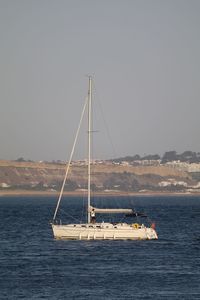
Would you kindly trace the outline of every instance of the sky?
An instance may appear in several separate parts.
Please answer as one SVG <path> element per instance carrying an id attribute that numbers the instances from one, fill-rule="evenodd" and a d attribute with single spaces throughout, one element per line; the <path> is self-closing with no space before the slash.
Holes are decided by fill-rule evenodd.
<path id="1" fill-rule="evenodd" d="M 69 158 L 70 153 L 88 88 L 88 75 L 92 75 L 95 87 L 94 96 L 94 107 L 100 107 L 100 113 L 94 113 L 98 122 L 94 124 L 94 157 L 103 159 L 128 155 L 163 154 L 167 151 L 174 150 L 180 153 L 186 150 L 200 152 L 199 134 L 200 126 L 200 55 L 200 1 L 196 0 L 58 0 L 0 0 L 0 159 L 16 159 L 21 158 L 35 160 L 65 160 Z M 86 145 L 80 137 L 75 153 L 74 159 L 84 159 Z M 85 129 L 82 136 L 87 135 Z"/>

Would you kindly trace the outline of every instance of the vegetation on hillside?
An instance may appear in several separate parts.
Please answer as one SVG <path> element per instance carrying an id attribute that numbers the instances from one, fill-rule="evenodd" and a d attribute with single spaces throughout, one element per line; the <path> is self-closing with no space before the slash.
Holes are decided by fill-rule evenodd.
<path id="1" fill-rule="evenodd" d="M 179 154 L 175 151 L 168 151 L 167 153 L 166 151 L 162 157 L 161 156 L 157 154 L 141 156 L 138 154 L 137 154 L 133 156 L 128 156 L 112 159 L 111 160 L 111 161 L 116 162 L 120 162 L 124 161 L 131 162 L 142 160 L 161 160 L 161 163 L 164 164 L 167 162 L 178 161 L 182 162 L 195 163 L 200 163 L 200 152 L 184 151 L 183 153 Z"/>

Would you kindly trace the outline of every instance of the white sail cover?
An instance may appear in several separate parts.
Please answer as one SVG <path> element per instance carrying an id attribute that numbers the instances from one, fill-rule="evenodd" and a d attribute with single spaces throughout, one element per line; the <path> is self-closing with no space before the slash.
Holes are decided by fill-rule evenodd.
<path id="1" fill-rule="evenodd" d="M 134 212 L 133 211 L 132 209 L 128 209 L 118 208 L 119 209 L 113 208 L 97 208 L 90 206 L 89 211 L 90 212 L 94 210 L 95 213 L 106 213 L 104 214 L 109 213 L 107 214 L 111 213 L 115 214 L 120 213 L 130 214 Z"/>

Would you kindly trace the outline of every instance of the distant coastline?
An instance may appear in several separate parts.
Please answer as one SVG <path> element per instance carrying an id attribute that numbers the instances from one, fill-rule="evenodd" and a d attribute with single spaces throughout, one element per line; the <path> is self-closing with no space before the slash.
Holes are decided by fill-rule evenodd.
<path id="1" fill-rule="evenodd" d="M 92 179 L 91 188 L 93 195 L 104 196 L 104 197 L 115 196 L 168 196 L 181 195 L 179 196 L 200 195 L 200 163 L 190 163 L 174 161 L 163 164 L 156 160 L 145 160 L 130 162 L 128 160 L 119 162 L 107 161 L 97 161 L 92 163 Z M 24 161 L 12 161 L 0 160 L 0 196 L 47 196 L 58 197 L 62 184 L 65 172 L 65 164 L 61 163 L 34 162 Z M 69 178 L 67 179 L 65 187 L 65 195 L 74 196 L 81 196 L 86 195 L 87 189 L 87 167 L 83 161 L 75 161 L 72 165 Z"/>
<path id="2" fill-rule="evenodd" d="M 109 197 L 138 196 L 161 196 L 159 197 L 166 196 L 200 196 L 200 192 L 196 193 L 175 192 L 153 192 L 149 191 L 145 192 L 130 192 L 120 191 L 116 192 L 112 191 L 108 192 L 97 192 L 93 193 L 93 196 L 104 197 Z M 4 191 L 0 191 L 0 198 L 3 197 L 16 197 L 20 196 L 25 197 L 25 196 L 30 197 L 53 197 L 57 198 L 59 196 L 59 192 L 45 191 L 38 191 L 18 190 L 2 190 Z M 71 191 L 67 192 L 64 192 L 63 195 L 65 196 L 78 197 L 82 197 L 87 196 L 86 193 L 82 193 L 79 191 Z"/>

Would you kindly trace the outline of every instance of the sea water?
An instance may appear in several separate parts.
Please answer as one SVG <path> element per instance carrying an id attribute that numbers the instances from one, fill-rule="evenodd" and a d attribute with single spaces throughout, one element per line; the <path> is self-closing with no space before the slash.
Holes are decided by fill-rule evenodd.
<path id="1" fill-rule="evenodd" d="M 200 197 L 151 197 L 125 197 L 117 199 L 118 205 L 125 207 L 131 203 L 140 211 L 146 212 L 156 224 L 156 228 L 159 238 L 158 240 L 144 241 L 57 241 L 53 239 L 52 232 L 49 222 L 52 218 L 57 199 L 50 197 L 0 197 L 0 220 L 1 224 L 0 239 L 0 299 L 127 299 L 200 299 Z M 85 219 L 85 199 L 70 197 L 62 200 L 63 219 L 78 218 Z M 108 198 L 110 207 L 115 204 L 116 199 Z M 106 199 L 100 198 L 97 204 Z M 136 220 L 127 220 L 132 223 Z"/>

